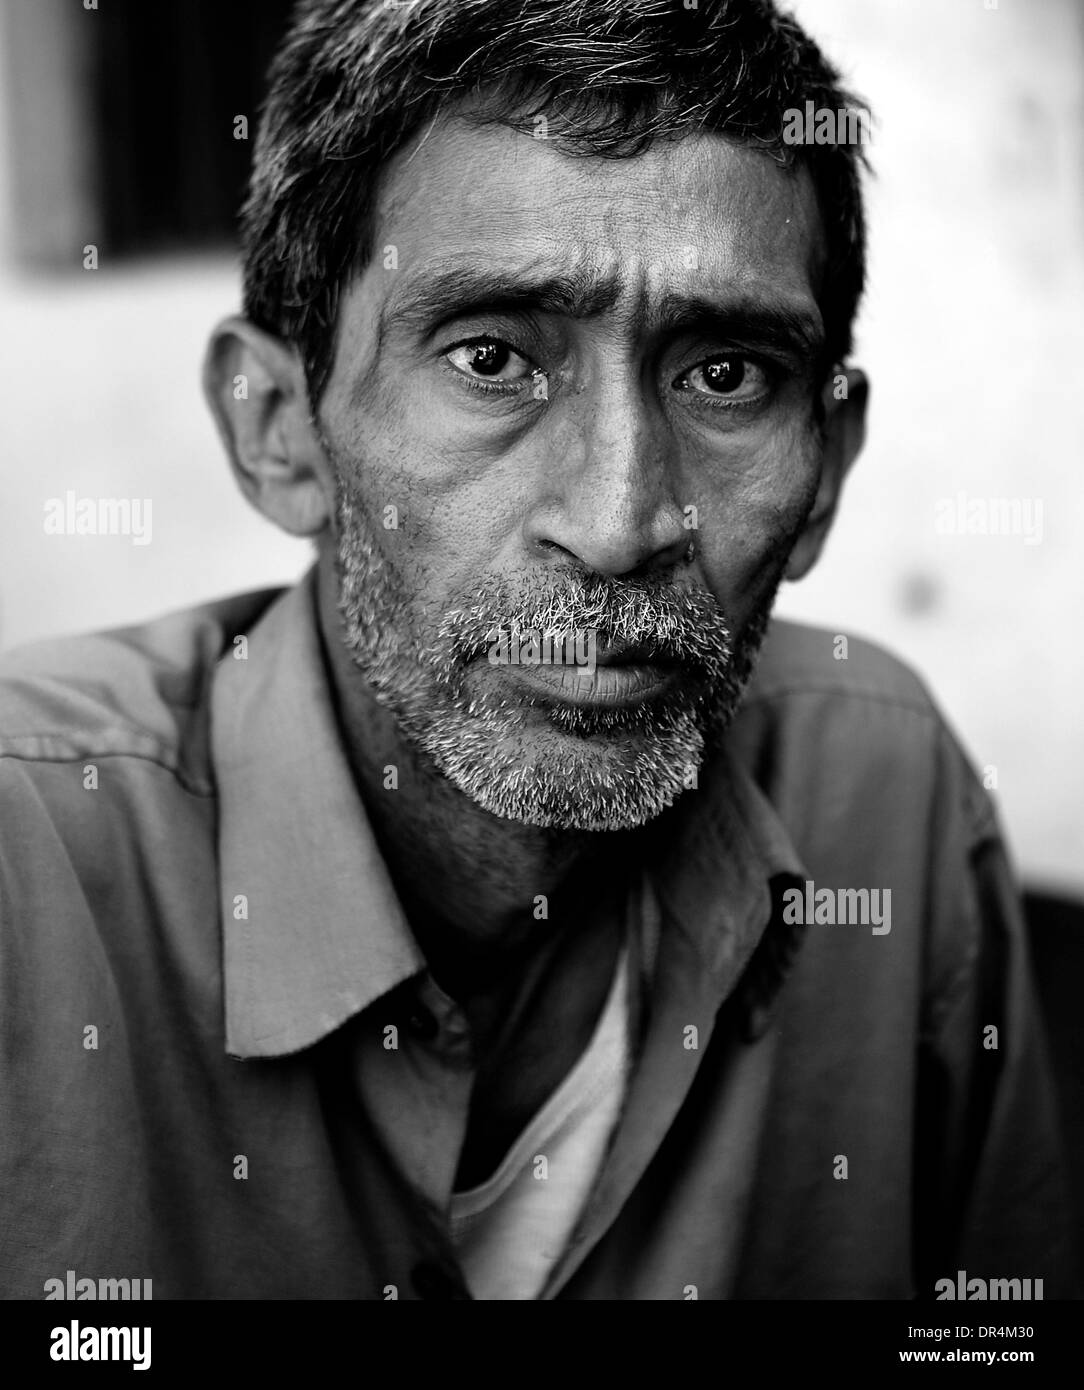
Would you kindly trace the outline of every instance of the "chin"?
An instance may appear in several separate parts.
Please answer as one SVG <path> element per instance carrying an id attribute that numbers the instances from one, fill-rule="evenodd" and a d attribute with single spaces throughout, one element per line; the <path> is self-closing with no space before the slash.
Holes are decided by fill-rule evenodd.
<path id="1" fill-rule="evenodd" d="M 614 831 L 641 828 L 666 810 L 688 786 L 694 786 L 704 751 L 704 738 L 694 726 L 672 727 L 665 733 L 619 729 L 571 734 L 547 724 L 541 728 L 529 727 L 478 737 L 461 730 L 456 738 L 425 739 L 423 746 L 441 774 L 480 808 L 498 817 L 534 827 L 572 831 Z"/>

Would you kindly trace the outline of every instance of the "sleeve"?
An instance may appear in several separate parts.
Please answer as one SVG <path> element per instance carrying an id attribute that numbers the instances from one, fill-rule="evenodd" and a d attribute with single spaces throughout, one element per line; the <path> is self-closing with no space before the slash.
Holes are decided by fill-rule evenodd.
<path id="1" fill-rule="evenodd" d="M 920 1297 L 933 1297 L 939 1279 L 1026 1279 L 1043 1281 L 1040 1298 L 1078 1298 L 1080 1289 L 1056 1094 L 1033 982 L 1023 911 L 992 805 L 951 738 L 939 780 L 931 870 L 931 989 L 920 1049 L 916 1103 L 916 1272 Z"/>

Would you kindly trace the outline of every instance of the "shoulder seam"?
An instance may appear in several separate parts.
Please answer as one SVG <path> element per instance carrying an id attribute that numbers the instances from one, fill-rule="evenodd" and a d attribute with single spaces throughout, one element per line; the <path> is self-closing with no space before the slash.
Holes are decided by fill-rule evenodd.
<path id="1" fill-rule="evenodd" d="M 23 763 L 38 764 L 76 763 L 116 758 L 130 758 L 159 767 L 173 776 L 183 789 L 193 795 L 205 798 L 214 798 L 216 791 L 212 781 L 195 781 L 177 765 L 164 757 L 132 750 L 114 751 L 90 751 L 60 755 L 27 754 L 0 748 L 0 761 L 7 760 Z"/>

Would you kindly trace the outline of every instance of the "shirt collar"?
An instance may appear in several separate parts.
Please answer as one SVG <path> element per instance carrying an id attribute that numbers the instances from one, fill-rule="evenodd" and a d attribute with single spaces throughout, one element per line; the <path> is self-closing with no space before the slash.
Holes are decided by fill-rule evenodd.
<path id="1" fill-rule="evenodd" d="M 357 790 L 337 724 L 317 624 L 315 569 L 275 601 L 247 636 L 247 654 L 239 660 L 237 644 L 222 657 L 215 672 L 211 697 L 212 745 L 219 800 L 220 889 L 224 944 L 226 1052 L 245 1058 L 281 1056 L 309 1046 L 426 965 L 396 896 Z"/>
<path id="2" fill-rule="evenodd" d="M 761 1036 L 771 1019 L 778 994 L 805 933 L 804 923 L 787 924 L 781 914 L 782 889 L 809 877 L 776 811 L 725 738 L 699 774 L 699 789 L 686 791 L 677 805 L 673 823 L 662 829 L 664 849 L 655 851 L 657 893 L 666 915 L 691 940 L 707 973 L 718 983 L 721 998 L 736 988 L 746 1038 Z"/>

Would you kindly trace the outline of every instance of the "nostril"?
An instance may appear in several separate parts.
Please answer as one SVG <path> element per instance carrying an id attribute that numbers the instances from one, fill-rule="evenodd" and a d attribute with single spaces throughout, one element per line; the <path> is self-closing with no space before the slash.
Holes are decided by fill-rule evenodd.
<path id="1" fill-rule="evenodd" d="M 572 551 L 556 542 L 547 538 L 541 537 L 535 542 L 538 548 L 549 553 L 556 553 L 567 557 L 574 560 L 576 557 Z"/>

